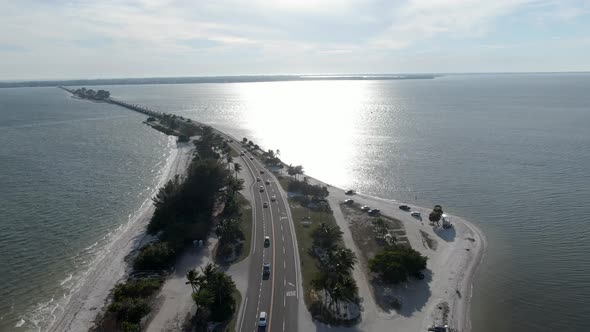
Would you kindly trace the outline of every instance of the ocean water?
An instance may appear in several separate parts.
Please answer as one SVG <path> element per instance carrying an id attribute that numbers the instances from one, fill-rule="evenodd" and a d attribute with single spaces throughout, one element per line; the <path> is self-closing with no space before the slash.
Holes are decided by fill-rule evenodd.
<path id="1" fill-rule="evenodd" d="M 381 81 L 338 81 L 132 86 L 108 87 L 116 97 L 209 123 L 240 138 L 246 136 L 265 148 L 279 150 L 284 161 L 303 165 L 307 173 L 331 184 L 379 196 L 427 206 L 442 204 L 445 210 L 464 217 L 479 226 L 487 236 L 489 247 L 476 278 L 472 309 L 472 331 L 587 331 L 587 318 L 590 314 L 590 202 L 590 74 L 531 74 L 527 75 L 473 75 L 441 77 L 433 80 Z"/>
<path id="2" fill-rule="evenodd" d="M 171 140 L 142 124 L 143 116 L 113 106 L 74 99 L 56 88 L 32 88 L 28 89 L 0 89 L 0 285 L 0 331 L 38 330 L 59 311 L 97 257 L 105 253 L 102 249 L 118 231 L 128 223 L 143 204 L 147 204 L 157 183 L 158 175 L 172 150 Z"/>
<path id="3" fill-rule="evenodd" d="M 590 97 L 590 74 L 532 74 L 528 75 L 472 75 L 439 77 L 433 80 L 276 82 L 205 84 L 121 86 L 104 87 L 116 98 L 206 122 L 239 138 L 246 136 L 265 148 L 278 150 L 285 161 L 303 165 L 307 173 L 334 185 L 424 206 L 440 204 L 448 211 L 470 220 L 481 228 L 488 238 L 488 250 L 476 278 L 472 310 L 473 331 L 585 331 L 590 313 L 590 222 Z M 67 291 L 69 271 L 77 271 L 76 257 L 94 249 L 93 244 L 128 220 L 144 201 L 169 150 L 166 138 L 141 124 L 143 117 L 127 110 L 68 98 L 60 89 L 0 89 L 0 198 L 2 202 L 0 246 L 0 277 L 7 296 L 0 298 L 0 330 L 12 330 L 22 317 L 28 325 L 31 309 Z"/>

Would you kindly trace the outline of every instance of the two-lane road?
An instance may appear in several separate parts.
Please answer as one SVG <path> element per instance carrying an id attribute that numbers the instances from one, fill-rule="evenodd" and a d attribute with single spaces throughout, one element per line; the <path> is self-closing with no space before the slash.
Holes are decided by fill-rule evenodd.
<path id="1" fill-rule="evenodd" d="M 286 196 L 281 189 L 277 179 L 265 169 L 257 159 L 251 159 L 250 153 L 246 153 L 242 158 L 247 169 L 243 171 L 249 172 L 254 179 L 260 178 L 260 181 L 255 181 L 251 188 L 254 197 L 253 208 L 254 221 L 249 274 L 249 284 L 237 328 L 238 331 L 297 331 L 298 299 L 300 295 L 298 288 L 300 275 L 296 239 Z M 260 312 L 267 312 L 267 327 L 259 328 L 258 323 Z M 270 276 L 263 276 L 263 263 L 270 263 L 271 271 Z M 265 235 L 270 237 L 270 245 L 265 247 L 264 242 Z M 241 152 L 242 147 L 237 143 L 232 143 L 232 147 Z M 265 202 L 268 207 L 264 207 Z"/>

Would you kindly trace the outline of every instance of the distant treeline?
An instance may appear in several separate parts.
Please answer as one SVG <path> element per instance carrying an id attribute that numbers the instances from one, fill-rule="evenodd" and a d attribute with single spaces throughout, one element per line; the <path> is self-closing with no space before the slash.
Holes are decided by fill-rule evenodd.
<path id="1" fill-rule="evenodd" d="M 55 81 L 36 81 L 14 82 L 0 82 L 0 88 L 25 87 L 43 87 L 66 86 L 97 85 L 128 85 L 151 84 L 178 84 L 201 83 L 229 83 L 252 82 L 294 81 L 329 80 L 393 80 L 416 79 L 433 79 L 441 75 L 425 74 L 406 74 L 402 75 L 347 75 L 333 76 L 329 75 L 323 76 L 272 75 L 268 76 L 222 76 L 200 77 L 174 77 L 152 78 L 130 78 L 108 79 L 57 80 Z"/>
<path id="2" fill-rule="evenodd" d="M 96 91 L 92 89 L 87 89 L 83 87 L 72 91 L 73 94 L 81 98 L 100 100 L 108 99 L 110 96 L 110 92 L 105 90 L 100 90 Z"/>

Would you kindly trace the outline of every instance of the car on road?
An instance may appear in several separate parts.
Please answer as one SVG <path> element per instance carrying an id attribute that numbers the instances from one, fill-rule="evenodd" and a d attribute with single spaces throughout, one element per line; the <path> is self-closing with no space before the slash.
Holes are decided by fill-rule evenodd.
<path id="1" fill-rule="evenodd" d="M 254 158 L 252 157 L 250 157 L 250 160 L 254 160 Z"/>
<path id="2" fill-rule="evenodd" d="M 244 153 L 242 152 L 241 151 L 240 156 L 244 156 Z"/>
<path id="3" fill-rule="evenodd" d="M 268 208 L 268 202 L 264 202 L 263 205 L 264 208 Z"/>
<path id="4" fill-rule="evenodd" d="M 259 315 L 258 326 L 262 327 L 266 327 L 267 323 L 267 313 L 263 311 L 262 313 L 261 311 Z"/>
<path id="5" fill-rule="evenodd" d="M 265 173 L 263 169 L 262 171 L 261 169 L 260 174 L 264 174 Z"/>
<path id="6" fill-rule="evenodd" d="M 368 211 L 372 209 L 370 207 L 365 205 L 366 206 L 362 206 L 361 209 L 363 211 Z"/>
<path id="7" fill-rule="evenodd" d="M 401 210 L 408 212 L 411 210 L 411 207 L 407 205 L 400 205 L 399 208 Z"/>
<path id="8" fill-rule="evenodd" d="M 264 263 L 263 266 L 263 275 L 267 276 L 270 275 L 271 271 L 271 268 L 270 263 Z"/>
<path id="9" fill-rule="evenodd" d="M 260 176 L 259 178 L 258 176 L 256 179 L 257 182 L 260 182 L 261 180 Z"/>
<path id="10" fill-rule="evenodd" d="M 348 195 L 354 195 L 355 193 L 355 191 L 353 190 L 349 190 L 345 191 L 345 194 Z"/>
<path id="11" fill-rule="evenodd" d="M 270 238 L 269 236 L 265 236 L 264 241 L 264 245 L 265 247 L 269 247 L 270 245 Z"/>
<path id="12" fill-rule="evenodd" d="M 343 202 L 348 205 L 352 205 L 354 202 L 355 201 L 351 199 L 347 199 Z"/>
<path id="13" fill-rule="evenodd" d="M 266 179 L 268 180 L 265 180 L 265 184 L 268 185 L 270 185 L 270 180 Z"/>
<path id="14" fill-rule="evenodd" d="M 380 214 L 380 210 L 378 209 L 372 209 L 368 211 L 368 214 L 371 215 L 378 215 Z"/>
<path id="15" fill-rule="evenodd" d="M 417 211 L 412 211 L 411 214 L 411 216 L 419 218 L 421 218 L 421 213 Z"/>
<path id="16" fill-rule="evenodd" d="M 271 201 L 276 201 L 276 196 L 274 195 L 271 196 Z"/>
<path id="17" fill-rule="evenodd" d="M 259 189 L 260 192 L 264 192 L 265 191 L 264 186 L 260 186 Z"/>

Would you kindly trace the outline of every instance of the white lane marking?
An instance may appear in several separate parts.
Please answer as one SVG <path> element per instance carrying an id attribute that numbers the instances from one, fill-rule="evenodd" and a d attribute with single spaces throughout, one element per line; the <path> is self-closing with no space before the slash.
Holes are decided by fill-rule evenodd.
<path id="1" fill-rule="evenodd" d="M 293 283 L 289 282 L 289 285 L 294 287 L 295 285 Z"/>
<path id="2" fill-rule="evenodd" d="M 247 306 L 248 301 L 248 297 L 246 296 L 243 308 L 241 309 L 243 310 L 242 313 L 239 326 L 239 330 L 238 332 L 242 330 L 244 319 L 245 313 Z"/>

